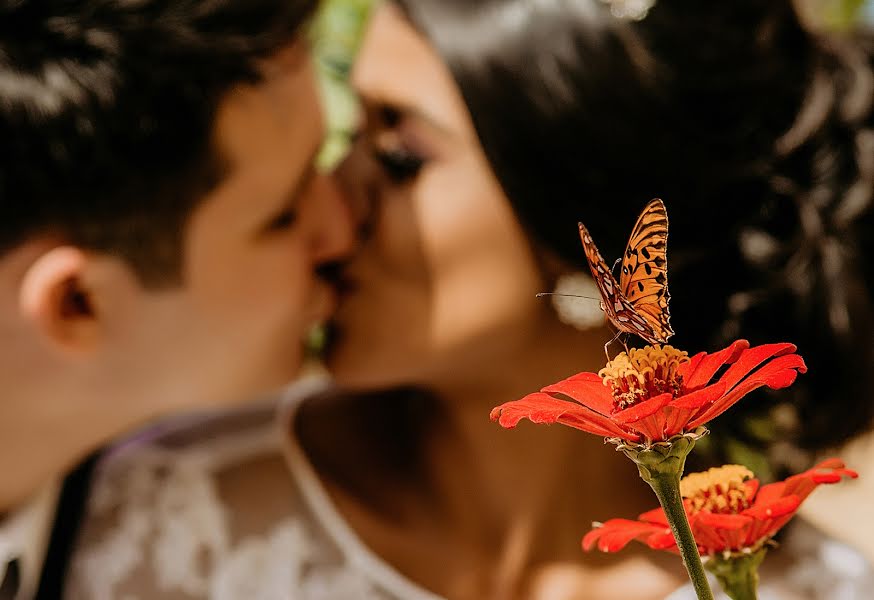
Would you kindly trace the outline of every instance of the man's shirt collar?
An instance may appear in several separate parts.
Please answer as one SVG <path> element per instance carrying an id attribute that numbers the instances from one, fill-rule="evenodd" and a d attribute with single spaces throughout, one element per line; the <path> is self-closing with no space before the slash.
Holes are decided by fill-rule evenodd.
<path id="1" fill-rule="evenodd" d="M 38 584 L 52 527 L 60 489 L 60 484 L 56 482 L 47 486 L 29 501 L 0 519 L 0 583 L 5 579 L 7 564 L 17 559 L 20 577 L 20 585 L 16 598 L 24 600 L 32 597 Z"/>

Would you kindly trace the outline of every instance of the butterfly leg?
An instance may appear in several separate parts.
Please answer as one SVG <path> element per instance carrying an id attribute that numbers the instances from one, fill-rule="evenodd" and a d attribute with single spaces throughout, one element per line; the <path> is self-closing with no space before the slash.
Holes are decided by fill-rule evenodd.
<path id="1" fill-rule="evenodd" d="M 620 257 L 615 260 L 611 268 L 611 273 L 613 273 L 615 277 L 616 275 L 616 271 L 617 267 L 619 267 L 622 262 L 622 257 Z"/>
<path id="2" fill-rule="evenodd" d="M 623 331 L 619 330 L 621 331 L 617 331 L 616 335 L 604 345 L 604 350 L 608 363 L 611 359 L 608 349 L 610 345 L 614 343 L 618 339 L 619 339 Z M 623 347 L 625 344 L 623 339 L 623 341 Z"/>

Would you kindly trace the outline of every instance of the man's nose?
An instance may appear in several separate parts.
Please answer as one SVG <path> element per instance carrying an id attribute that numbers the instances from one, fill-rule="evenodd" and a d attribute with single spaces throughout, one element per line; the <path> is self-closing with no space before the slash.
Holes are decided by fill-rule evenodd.
<path id="1" fill-rule="evenodd" d="M 316 262 L 326 262 L 344 258 L 351 252 L 355 244 L 355 232 L 357 228 L 350 205 L 344 200 L 343 195 L 334 180 L 329 175 L 317 174 L 309 199 L 310 246 L 312 259 Z"/>
<path id="2" fill-rule="evenodd" d="M 374 219 L 376 208 L 377 187 L 375 181 L 375 170 L 368 153 L 361 148 L 361 141 L 356 141 L 345 158 L 336 168 L 333 173 L 333 177 L 350 209 L 357 233 L 361 239 L 366 237 Z"/>

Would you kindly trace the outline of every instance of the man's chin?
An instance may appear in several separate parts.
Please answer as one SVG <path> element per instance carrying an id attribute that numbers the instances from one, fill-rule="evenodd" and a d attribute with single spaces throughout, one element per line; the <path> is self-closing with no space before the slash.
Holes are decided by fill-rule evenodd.
<path id="1" fill-rule="evenodd" d="M 306 313 L 309 326 L 306 328 L 305 335 L 315 326 L 328 321 L 335 315 L 340 305 L 340 295 L 337 289 L 332 285 L 326 282 L 322 282 L 314 287 L 312 298 Z"/>

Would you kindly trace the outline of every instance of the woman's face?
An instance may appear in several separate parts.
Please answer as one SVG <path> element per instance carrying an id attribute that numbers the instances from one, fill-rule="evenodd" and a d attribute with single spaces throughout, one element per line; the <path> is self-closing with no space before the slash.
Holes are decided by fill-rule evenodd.
<path id="1" fill-rule="evenodd" d="M 392 4 L 384 4 L 375 12 L 354 69 L 353 83 L 365 110 L 361 133 L 339 175 L 352 194 L 365 195 L 375 206 L 372 228 L 361 250 L 345 272 L 348 290 L 336 318 L 337 338 L 328 363 L 341 385 L 364 388 L 394 385 L 451 385 L 473 375 L 481 377 L 486 364 L 507 368 L 500 360 L 531 341 L 539 319 L 548 305 L 534 296 L 546 287 L 531 247 L 480 147 L 468 111 L 448 70 L 433 49 Z"/>

